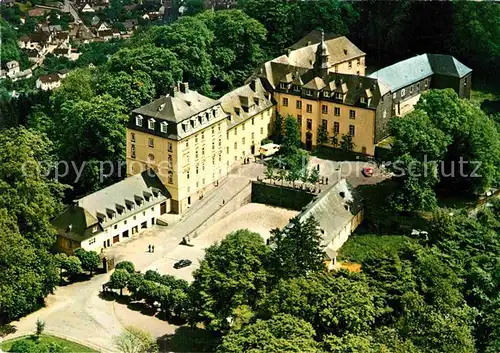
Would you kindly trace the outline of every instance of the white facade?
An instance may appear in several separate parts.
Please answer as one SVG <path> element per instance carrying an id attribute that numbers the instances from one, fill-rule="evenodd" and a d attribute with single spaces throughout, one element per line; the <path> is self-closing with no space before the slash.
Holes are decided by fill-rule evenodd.
<path id="1" fill-rule="evenodd" d="M 86 240 L 81 242 L 81 247 L 88 251 L 92 250 L 100 253 L 104 249 L 120 242 L 125 241 L 135 236 L 143 230 L 152 227 L 156 222 L 161 213 L 161 208 L 159 203 L 147 209 L 134 214 L 132 213 L 125 219 L 111 224 L 104 229 L 104 231 L 96 233 L 95 236 Z"/>

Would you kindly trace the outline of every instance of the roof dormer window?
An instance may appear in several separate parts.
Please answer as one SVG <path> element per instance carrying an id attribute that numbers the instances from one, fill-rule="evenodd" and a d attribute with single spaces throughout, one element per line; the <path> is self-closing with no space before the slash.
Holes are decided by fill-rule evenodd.
<path id="1" fill-rule="evenodd" d="M 312 90 L 308 89 L 305 91 L 306 96 L 307 95 L 308 96 L 312 96 Z"/>
<path id="2" fill-rule="evenodd" d="M 240 108 L 234 108 L 236 115 L 238 115 L 239 117 L 240 113 Z"/>
<path id="3" fill-rule="evenodd" d="M 160 125 L 160 131 L 163 133 L 167 133 L 167 131 L 168 123 L 166 122 L 162 122 Z"/>
<path id="4" fill-rule="evenodd" d="M 364 97 L 360 97 L 360 103 L 365 104 L 366 102 L 366 98 Z"/>
<path id="5" fill-rule="evenodd" d="M 338 92 L 337 91 L 334 95 L 334 98 L 337 99 L 343 99 L 343 97 L 342 93 Z"/>
<path id="6" fill-rule="evenodd" d="M 298 85 L 294 85 L 293 88 L 295 92 L 299 92 L 300 90 L 300 86 Z"/>
<path id="7" fill-rule="evenodd" d="M 150 130 L 154 130 L 155 126 L 155 119 L 152 118 L 148 120 L 148 127 Z"/>
<path id="8" fill-rule="evenodd" d="M 137 115 L 139 116 L 136 116 L 136 126 L 142 126 L 143 124 L 143 117 L 141 115 Z"/>
<path id="9" fill-rule="evenodd" d="M 279 89 L 286 89 L 287 87 L 286 88 L 286 83 L 280 83 L 279 87 L 281 88 Z"/>
<path id="10" fill-rule="evenodd" d="M 324 97 L 329 98 L 330 96 L 330 92 L 328 91 L 324 91 L 323 94 Z"/>

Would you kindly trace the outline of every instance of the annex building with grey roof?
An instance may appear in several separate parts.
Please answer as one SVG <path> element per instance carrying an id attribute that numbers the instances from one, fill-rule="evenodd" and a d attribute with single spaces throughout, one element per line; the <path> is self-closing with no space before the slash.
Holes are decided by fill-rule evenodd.
<path id="1" fill-rule="evenodd" d="M 51 222 L 58 233 L 57 245 L 58 249 L 70 254 L 75 248 L 81 247 L 87 250 L 100 250 L 130 237 L 141 229 L 151 227 L 160 215 L 170 211 L 170 194 L 153 170 L 148 170 L 138 174 L 134 175 L 112 185 L 76 200 Z"/>

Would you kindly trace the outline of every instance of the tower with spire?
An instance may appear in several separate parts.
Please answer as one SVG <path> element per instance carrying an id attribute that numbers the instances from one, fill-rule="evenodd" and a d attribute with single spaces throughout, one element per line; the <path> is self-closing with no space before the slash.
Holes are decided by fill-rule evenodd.
<path id="1" fill-rule="evenodd" d="M 321 30 L 321 40 L 317 48 L 315 57 L 315 61 L 313 67 L 315 71 L 317 76 L 321 77 L 325 76 L 328 72 L 329 65 L 328 67 L 329 54 L 324 38 L 324 32 L 325 31 Z"/>

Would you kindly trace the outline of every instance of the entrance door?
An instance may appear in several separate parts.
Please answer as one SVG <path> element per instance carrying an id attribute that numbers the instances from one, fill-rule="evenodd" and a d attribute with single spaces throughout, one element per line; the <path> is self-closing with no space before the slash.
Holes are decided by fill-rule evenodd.
<path id="1" fill-rule="evenodd" d="M 110 239 L 107 239 L 107 245 L 108 247 L 111 246 Z"/>
<path id="2" fill-rule="evenodd" d="M 143 229 L 147 228 L 147 221 L 146 221 L 142 223 L 141 224 L 141 229 Z"/>
<path id="3" fill-rule="evenodd" d="M 307 150 L 311 150 L 312 148 L 312 141 L 313 135 L 309 130 L 306 134 L 306 148 Z"/>
<path id="4" fill-rule="evenodd" d="M 129 230 L 127 230 L 122 233 L 122 237 L 127 238 L 125 237 L 129 237 Z"/>
<path id="5" fill-rule="evenodd" d="M 113 238 L 113 244 L 114 244 L 118 242 L 119 242 L 119 235 L 115 235 Z"/>
<path id="6" fill-rule="evenodd" d="M 252 144 L 251 147 L 251 154 L 254 155 L 255 153 L 255 145 Z"/>
<path id="7" fill-rule="evenodd" d="M 166 201 L 160 204 L 160 214 L 162 215 L 166 213 L 167 212 Z"/>
<path id="8" fill-rule="evenodd" d="M 151 220 L 151 225 L 154 225 L 155 224 L 155 220 L 154 216 Z"/>
<path id="9" fill-rule="evenodd" d="M 191 197 L 188 197 L 188 205 L 191 205 Z"/>

